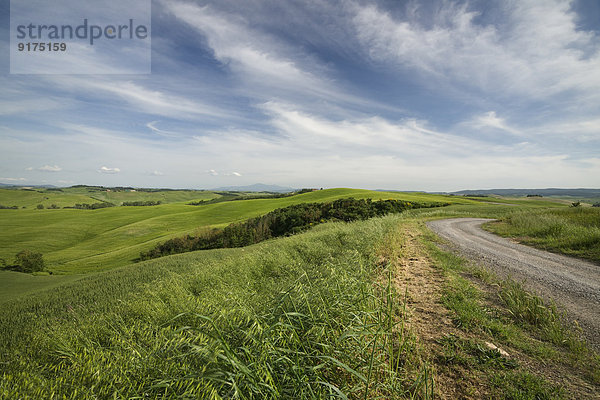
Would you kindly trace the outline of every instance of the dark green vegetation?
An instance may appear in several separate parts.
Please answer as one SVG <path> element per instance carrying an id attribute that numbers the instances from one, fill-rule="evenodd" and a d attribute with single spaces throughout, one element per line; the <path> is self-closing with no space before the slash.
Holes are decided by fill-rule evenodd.
<path id="1" fill-rule="evenodd" d="M 3 265 L 4 268 L 26 273 L 31 273 L 43 271 L 45 267 L 45 265 L 42 254 L 28 250 L 23 250 L 16 254 L 15 259 L 14 265 Z M 7 264 L 5 260 L 3 260 L 3 264 Z"/>
<path id="2" fill-rule="evenodd" d="M 156 201 L 146 200 L 148 201 L 132 201 L 124 202 L 120 205 L 125 206 L 153 206 L 160 205 L 162 202 L 160 200 Z"/>
<path id="3" fill-rule="evenodd" d="M 302 203 L 275 210 L 259 217 L 253 218 L 241 223 L 233 223 L 222 229 L 214 229 L 203 232 L 199 235 L 174 238 L 158 245 L 149 251 L 141 253 L 140 259 L 145 260 L 173 254 L 199 250 L 222 248 L 242 247 L 280 236 L 295 234 L 321 223 L 333 221 L 342 221 L 347 222 L 367 219 L 392 213 L 398 213 L 411 209 L 436 207 L 450 205 L 446 203 L 438 203 L 424 204 L 407 202 L 398 200 L 381 200 L 374 202 L 369 199 L 359 199 L 348 198 L 322 203 Z"/>
<path id="4" fill-rule="evenodd" d="M 530 210 L 511 213 L 502 218 L 500 222 L 488 224 L 487 229 L 495 233 L 505 236 L 518 238 L 522 242 L 543 249 L 588 259 L 600 263 L 600 209 L 592 207 L 580 207 L 559 208 L 543 210 Z"/>
<path id="5" fill-rule="evenodd" d="M 69 208 L 89 210 L 94 210 L 103 208 L 114 207 L 115 205 L 111 203 L 107 202 L 97 202 L 92 204 L 84 203 L 77 203 L 73 206 L 72 207 L 66 206 L 62 208 Z M 54 209 L 58 209 L 59 207 L 54 204 L 47 208 Z M 44 209 L 43 204 L 42 206 L 41 204 L 36 207 L 39 209 Z"/>

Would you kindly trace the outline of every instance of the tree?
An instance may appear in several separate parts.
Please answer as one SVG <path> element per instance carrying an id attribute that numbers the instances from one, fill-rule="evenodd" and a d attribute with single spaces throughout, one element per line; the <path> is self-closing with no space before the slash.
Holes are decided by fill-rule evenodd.
<path id="1" fill-rule="evenodd" d="M 17 254 L 15 263 L 20 271 L 29 273 L 34 272 L 41 271 L 44 269 L 45 265 L 42 254 L 28 250 L 23 250 Z"/>

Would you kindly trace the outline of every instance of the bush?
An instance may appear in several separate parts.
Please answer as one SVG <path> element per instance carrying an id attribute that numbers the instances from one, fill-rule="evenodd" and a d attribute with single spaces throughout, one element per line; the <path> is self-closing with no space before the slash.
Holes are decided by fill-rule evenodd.
<path id="1" fill-rule="evenodd" d="M 90 204 L 86 203 L 80 204 L 78 203 L 74 205 L 76 206 L 70 207 L 63 207 L 66 208 L 70 208 L 81 209 L 92 210 L 110 207 L 114 207 L 114 204 L 106 202 L 101 202 L 103 203 L 96 203 Z"/>
<path id="2" fill-rule="evenodd" d="M 28 250 L 22 250 L 21 252 L 17 253 L 15 263 L 19 271 L 30 273 L 44 270 L 45 265 L 42 254 Z"/>
<path id="3" fill-rule="evenodd" d="M 161 203 L 161 201 L 134 201 L 130 202 L 124 202 L 123 201 L 122 206 L 153 206 L 160 205 Z"/>
<path id="4" fill-rule="evenodd" d="M 44 209 L 44 205 L 43 204 L 39 204 L 35 207 L 38 209 Z"/>
<path id="5" fill-rule="evenodd" d="M 573 202 L 571 205 L 571 207 L 580 207 L 581 203 L 582 202 L 576 201 L 578 202 Z"/>
<path id="6" fill-rule="evenodd" d="M 159 244 L 149 251 L 140 253 L 140 260 L 144 260 L 183 252 L 221 248 L 241 247 L 257 243 L 272 238 L 294 234 L 304 231 L 317 224 L 328 221 L 341 221 L 348 222 L 367 219 L 392 213 L 399 213 L 406 210 L 416 208 L 445 206 L 449 204 L 420 204 L 391 199 L 387 200 L 373 201 L 369 199 L 363 199 L 345 198 L 326 203 L 303 203 L 274 210 L 264 215 L 238 223 L 233 223 L 222 229 L 209 230 L 198 236 L 190 236 L 174 238 Z"/>

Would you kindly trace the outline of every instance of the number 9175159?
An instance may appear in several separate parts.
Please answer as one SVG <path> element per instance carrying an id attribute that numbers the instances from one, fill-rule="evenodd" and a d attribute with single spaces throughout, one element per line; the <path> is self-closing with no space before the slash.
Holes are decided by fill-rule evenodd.
<path id="1" fill-rule="evenodd" d="M 17 47 L 19 51 L 36 52 L 42 52 L 46 51 L 50 52 L 54 51 L 55 52 L 59 52 L 59 51 L 63 52 L 67 50 L 67 44 L 63 42 L 64 43 L 57 43 L 47 42 L 49 43 L 41 42 L 20 42 Z"/>

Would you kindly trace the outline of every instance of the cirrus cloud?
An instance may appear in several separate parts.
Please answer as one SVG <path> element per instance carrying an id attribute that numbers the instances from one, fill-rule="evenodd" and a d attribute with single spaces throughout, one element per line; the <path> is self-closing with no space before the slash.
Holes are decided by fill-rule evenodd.
<path id="1" fill-rule="evenodd" d="M 38 168 L 39 171 L 46 172 L 58 172 L 62 171 L 62 168 L 57 165 L 45 165 L 43 166 Z"/>
<path id="2" fill-rule="evenodd" d="M 111 168 L 104 166 L 102 166 L 98 171 L 99 173 L 108 174 L 116 174 L 120 172 L 121 170 L 118 168 Z"/>

